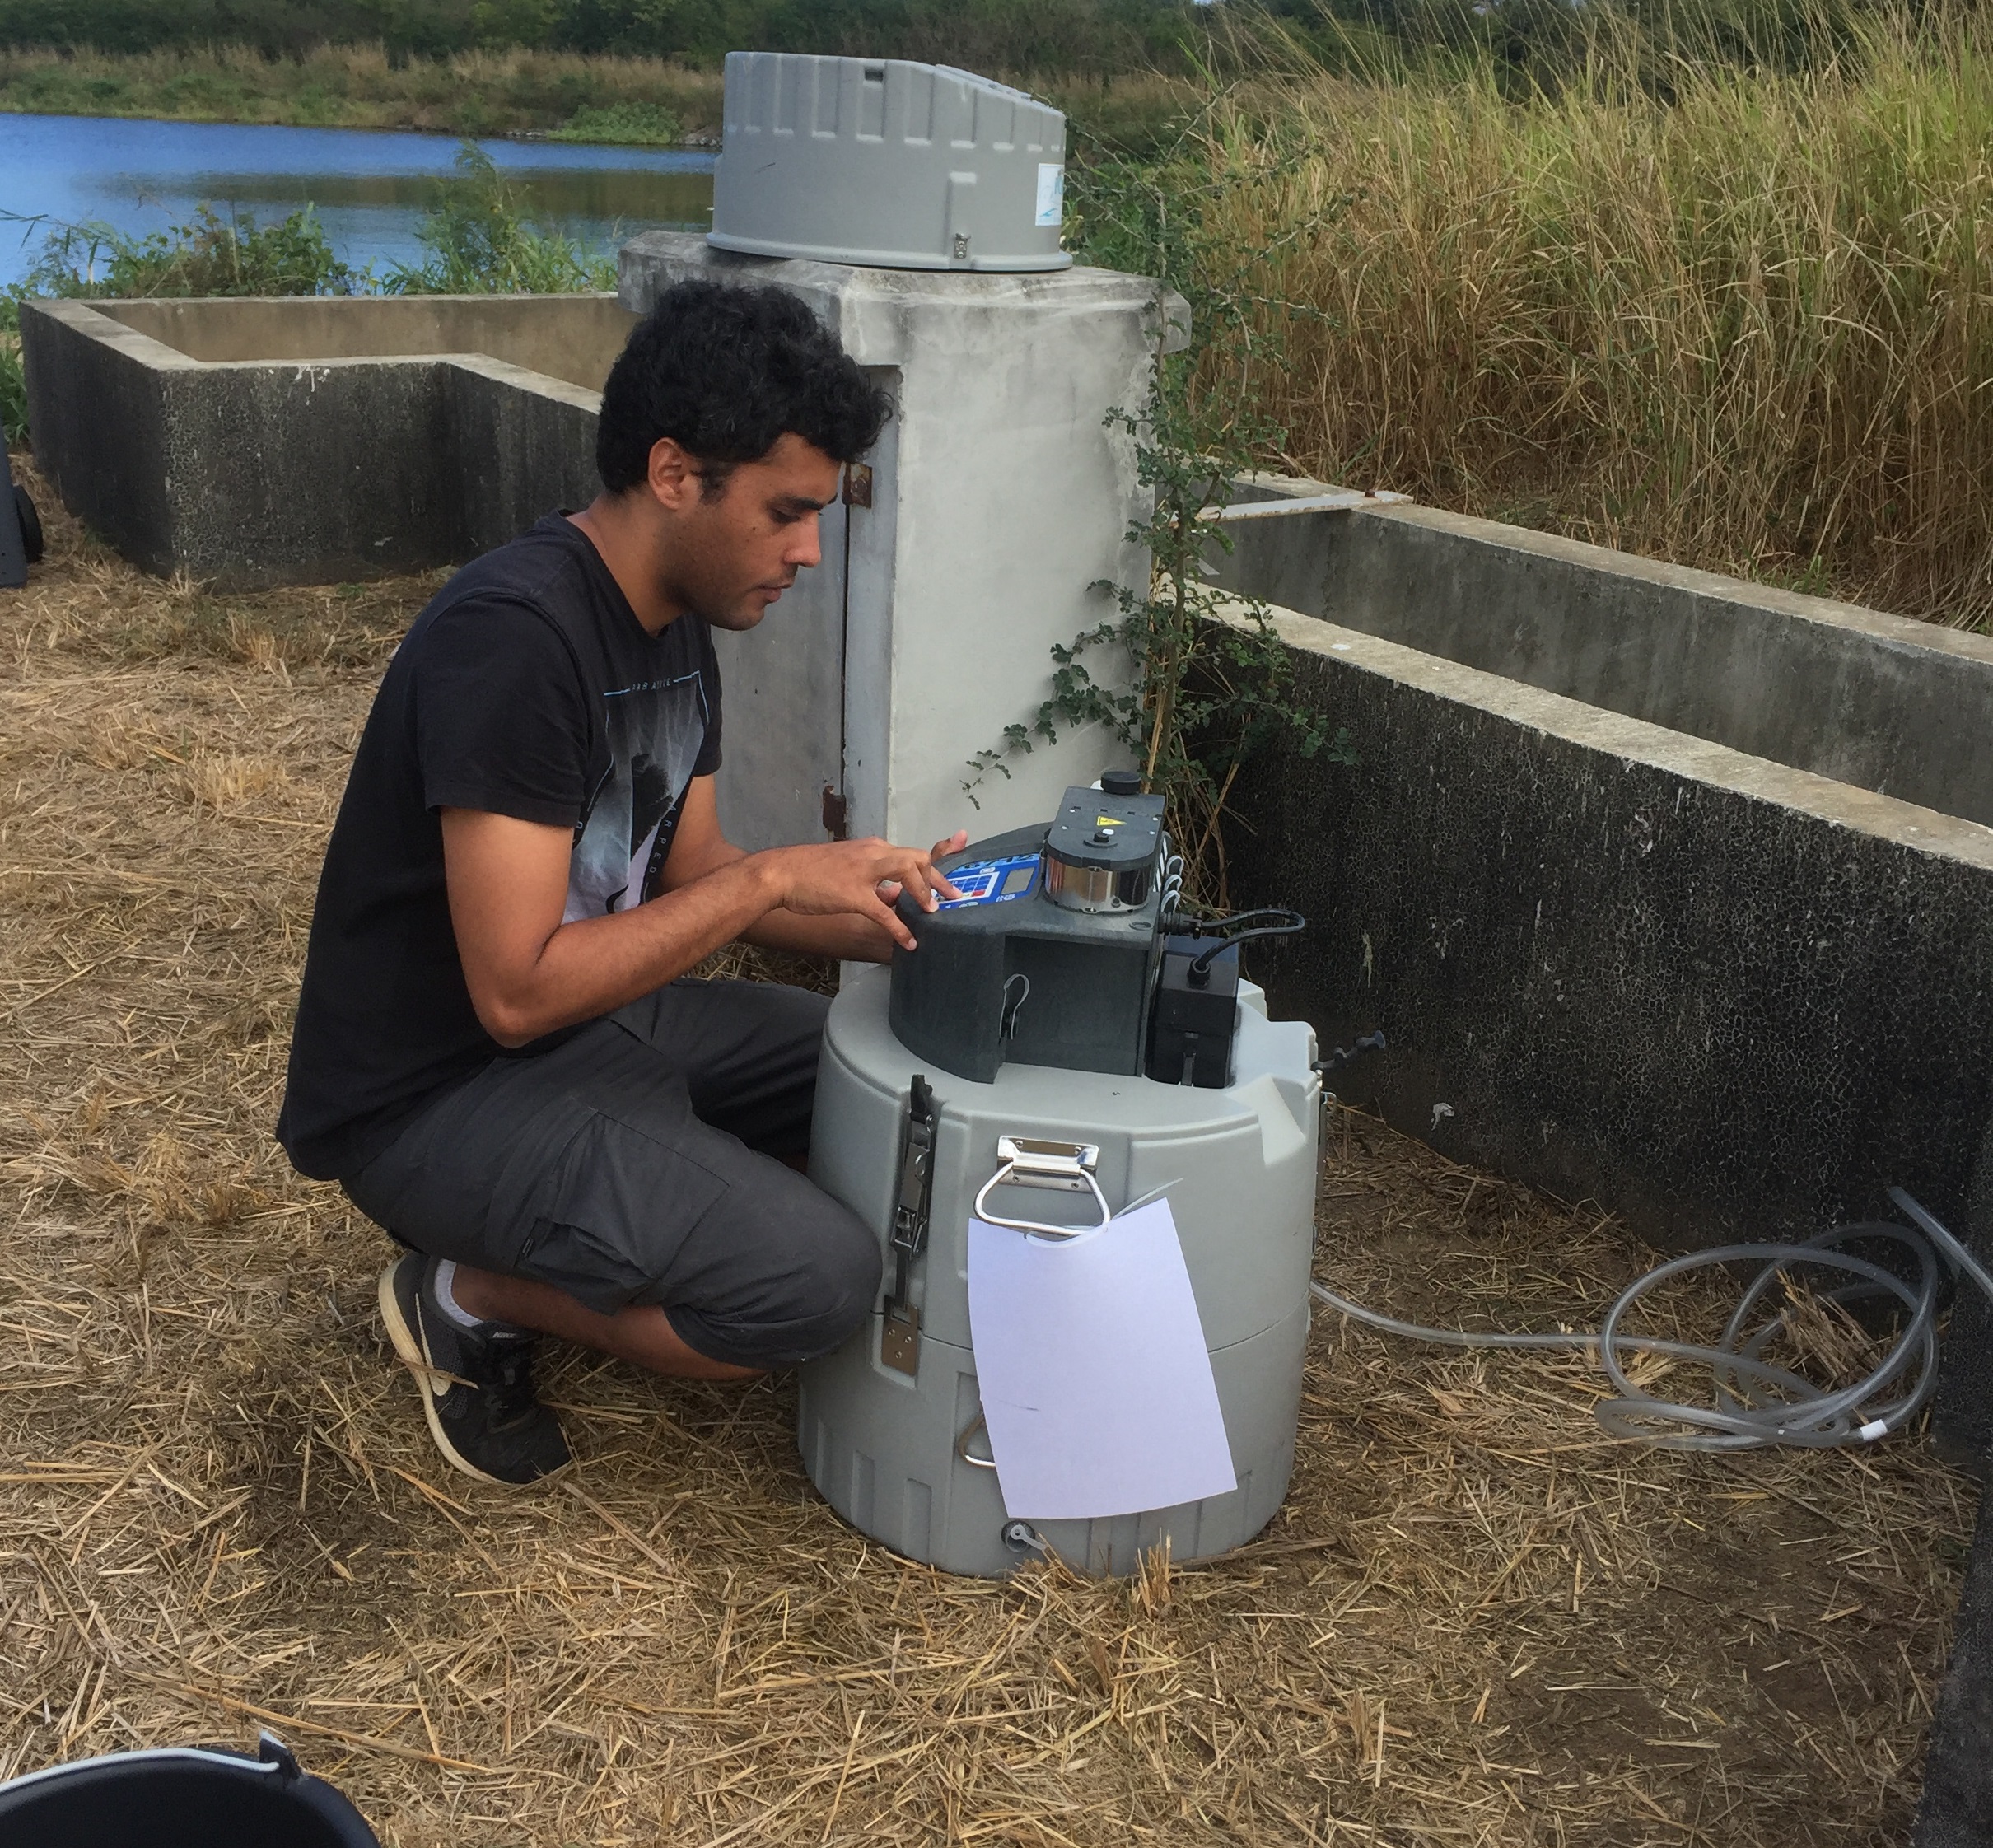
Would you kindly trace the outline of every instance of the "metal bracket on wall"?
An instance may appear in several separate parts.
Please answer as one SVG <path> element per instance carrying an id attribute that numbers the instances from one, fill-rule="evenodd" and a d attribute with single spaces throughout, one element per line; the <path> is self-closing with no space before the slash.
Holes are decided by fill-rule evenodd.
<path id="1" fill-rule="evenodd" d="M 1390 505 L 1412 504 L 1412 496 L 1389 491 L 1336 490 L 1316 495 L 1210 506 L 1202 509 L 1199 519 L 1211 523 L 1231 523 L 1311 512 L 1355 510 Z"/>
<path id="2" fill-rule="evenodd" d="M 868 508 L 873 506 L 873 470 L 870 464 L 853 463 L 847 465 L 842 497 L 846 506 Z"/>

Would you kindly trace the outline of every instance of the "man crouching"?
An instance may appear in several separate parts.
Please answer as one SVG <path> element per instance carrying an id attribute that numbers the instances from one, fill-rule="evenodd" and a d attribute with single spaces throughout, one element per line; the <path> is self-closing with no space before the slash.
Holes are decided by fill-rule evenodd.
<path id="1" fill-rule="evenodd" d="M 887 416 L 885 399 L 801 303 L 783 294 L 692 282 L 671 288 L 632 334 L 604 387 L 597 446 L 603 492 L 584 512 L 553 516 L 459 572 L 418 616 L 386 672 L 359 745 L 321 873 L 278 1135 L 299 1170 L 338 1181 L 360 1209 L 411 1249 L 381 1276 L 380 1309 L 398 1354 L 415 1371 L 434 1440 L 455 1467 L 482 1479 L 525 1483 L 567 1463 L 564 1435 L 531 1385 L 534 1337 L 548 1333 L 670 1375 L 736 1379 L 826 1353 L 861 1322 L 876 1291 L 880 1258 L 874 1234 L 794 1169 L 807 1150 L 824 998 L 788 987 L 676 979 L 732 940 L 848 959 L 883 959 L 912 938 L 892 906 L 899 891 L 954 895 L 927 853 L 873 839 L 743 852 L 721 834 L 713 791 L 721 747 L 721 686 L 708 626 L 749 630 L 819 553 L 818 517 Z"/>

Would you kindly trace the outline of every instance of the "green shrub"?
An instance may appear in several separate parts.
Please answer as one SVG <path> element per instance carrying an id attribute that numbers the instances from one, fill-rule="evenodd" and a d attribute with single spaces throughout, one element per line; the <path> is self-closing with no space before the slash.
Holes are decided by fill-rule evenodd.
<path id="1" fill-rule="evenodd" d="M 223 219 L 210 206 L 202 205 L 191 222 L 141 239 L 130 238 L 103 224 L 57 225 L 48 232 L 26 280 L 0 295 L 0 424 L 11 444 L 27 437 L 27 410 L 19 329 L 19 301 L 28 295 L 86 297 L 246 296 L 350 293 L 371 282 L 338 260 L 310 206 L 273 226 L 259 227 L 247 215 Z"/>
<path id="2" fill-rule="evenodd" d="M 394 265 L 381 280 L 381 287 L 391 293 L 562 292 L 614 287 L 614 265 L 608 259 L 592 257 L 558 229 L 531 221 L 484 151 L 468 141 L 458 150 L 455 178 L 441 182 L 418 235 L 428 259 L 420 266 Z"/>
<path id="3" fill-rule="evenodd" d="M 625 101 L 605 106 L 579 108 L 563 126 L 552 132 L 549 139 L 563 142 L 667 147 L 679 142 L 684 133 L 683 124 L 670 110 L 656 104 Z"/>
<path id="4" fill-rule="evenodd" d="M 27 434 L 26 388 L 19 335 L 18 302 L 10 296 L 0 295 L 0 433 L 11 446 L 24 441 Z"/>
<path id="5" fill-rule="evenodd" d="M 366 282 L 338 259 L 310 205 L 275 225 L 260 227 L 247 214 L 222 219 L 210 205 L 202 204 L 190 222 L 141 238 L 130 238 L 103 224 L 60 225 L 51 231 L 21 293 L 110 297 L 303 295 L 352 292 Z"/>

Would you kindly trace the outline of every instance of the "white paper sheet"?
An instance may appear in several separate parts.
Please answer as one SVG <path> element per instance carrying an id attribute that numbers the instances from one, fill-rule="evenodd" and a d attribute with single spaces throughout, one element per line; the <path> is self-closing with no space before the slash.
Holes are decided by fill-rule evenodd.
<path id="1" fill-rule="evenodd" d="M 1159 1509 L 1231 1491 L 1237 1485 L 1206 1345 L 1173 1216 L 1165 1199 L 1068 1240 L 1044 1239 L 972 1219 L 969 1229 L 968 1286 L 978 1386 L 1006 1510 L 1013 1518 L 1047 1520 L 1097 1518 Z"/>

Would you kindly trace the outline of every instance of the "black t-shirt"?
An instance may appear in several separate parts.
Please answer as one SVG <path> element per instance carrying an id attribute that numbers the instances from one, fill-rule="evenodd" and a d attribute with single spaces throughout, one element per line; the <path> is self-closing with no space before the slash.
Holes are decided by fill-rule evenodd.
<path id="1" fill-rule="evenodd" d="M 425 1100 L 506 1052 L 478 1024 L 465 983 L 448 909 L 439 810 L 460 806 L 574 829 L 566 922 L 622 908 L 655 895 L 692 777 L 712 772 L 720 763 L 720 679 L 707 624 L 688 614 L 650 637 L 588 538 L 567 518 L 552 516 L 459 572 L 418 616 L 388 669 L 361 740 L 327 852 L 312 923 L 278 1136 L 300 1170 L 322 1179 L 352 1175 L 374 1157 Z M 548 1050 L 564 1034 L 534 1042 L 515 1057 Z"/>

